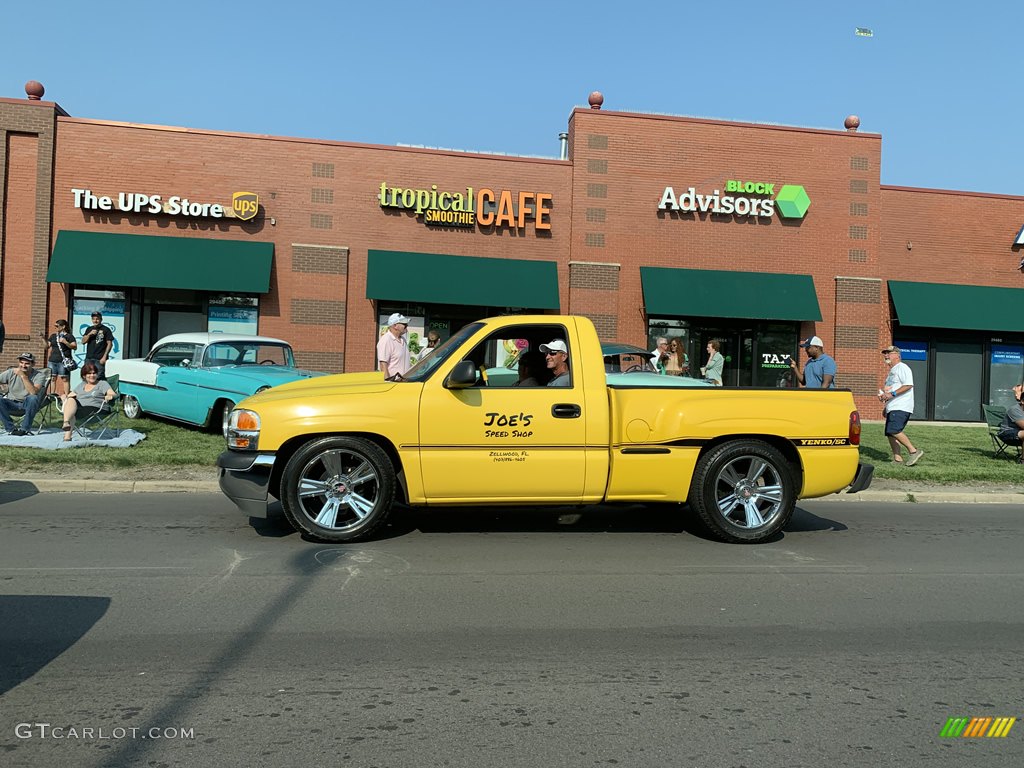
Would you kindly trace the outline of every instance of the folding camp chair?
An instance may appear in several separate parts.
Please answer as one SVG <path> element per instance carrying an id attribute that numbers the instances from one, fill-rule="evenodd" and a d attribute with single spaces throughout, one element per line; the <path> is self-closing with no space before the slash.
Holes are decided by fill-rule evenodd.
<path id="1" fill-rule="evenodd" d="M 44 386 L 45 395 L 35 418 L 32 431 L 33 434 L 40 434 L 50 422 L 57 421 L 60 416 L 59 409 L 59 399 L 56 389 L 59 378 L 52 375 L 52 369 L 46 368 L 46 380 Z"/>
<path id="2" fill-rule="evenodd" d="M 1019 464 L 1022 460 L 1022 446 L 1015 443 L 1008 442 L 998 435 L 1007 411 L 1006 407 L 995 405 L 982 405 L 986 419 L 995 457 L 1003 456 L 1009 458 L 1014 458 Z M 1011 453 L 1006 452 L 1009 448 Z"/>
<path id="3" fill-rule="evenodd" d="M 88 439 L 103 439 L 107 437 L 116 437 L 119 431 L 119 417 L 121 412 L 120 399 L 120 394 L 118 390 L 119 375 L 111 375 L 105 379 L 115 393 L 115 397 L 101 408 L 79 407 L 76 419 L 75 431 L 81 436 Z"/>
<path id="4" fill-rule="evenodd" d="M 44 374 L 44 381 L 41 387 L 42 399 L 39 407 L 28 430 L 30 434 L 39 434 L 45 426 L 48 415 L 53 407 L 56 397 L 52 390 L 54 382 L 50 368 L 40 369 Z M 25 413 L 24 409 L 9 406 L 9 412 L 16 426 L 20 426 L 21 420 Z"/>

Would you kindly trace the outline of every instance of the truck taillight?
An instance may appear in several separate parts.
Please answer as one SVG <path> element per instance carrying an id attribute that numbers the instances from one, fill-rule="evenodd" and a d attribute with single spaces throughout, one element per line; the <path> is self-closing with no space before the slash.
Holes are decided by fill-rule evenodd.
<path id="1" fill-rule="evenodd" d="M 861 435 L 861 422 L 858 410 L 855 410 L 851 412 L 849 420 L 849 441 L 851 445 L 858 446 L 860 445 Z"/>

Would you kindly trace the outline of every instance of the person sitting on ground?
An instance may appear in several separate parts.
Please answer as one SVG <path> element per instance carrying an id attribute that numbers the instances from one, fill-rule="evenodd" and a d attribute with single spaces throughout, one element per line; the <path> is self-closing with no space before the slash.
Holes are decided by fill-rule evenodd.
<path id="1" fill-rule="evenodd" d="M 547 387 L 570 387 L 569 358 L 566 342 L 560 339 L 556 339 L 546 344 L 540 344 L 539 349 L 545 356 L 545 364 L 548 371 L 552 374 L 553 378 L 548 382 Z"/>
<path id="2" fill-rule="evenodd" d="M 999 438 L 1009 444 L 1019 446 L 1024 445 L 1024 384 L 1013 386 L 1013 391 L 1016 402 L 1008 408 L 998 431 Z"/>
<path id="3" fill-rule="evenodd" d="M 519 379 L 512 385 L 516 387 L 537 387 L 544 386 L 547 379 L 547 372 L 544 356 L 538 351 L 528 351 L 521 354 L 518 361 L 518 369 Z"/>
<path id="4" fill-rule="evenodd" d="M 35 416 L 42 404 L 45 394 L 46 374 L 42 371 L 34 368 L 35 359 L 33 354 L 26 352 L 18 356 L 18 366 L 0 373 L 0 385 L 6 385 L 8 389 L 6 394 L 0 397 L 0 420 L 7 431 L 13 436 L 23 436 L 29 433 Z M 20 427 L 15 427 L 11 417 L 11 412 L 24 413 Z"/>
<path id="5" fill-rule="evenodd" d="M 65 398 L 63 410 L 64 422 L 62 427 L 64 435 L 64 441 L 71 441 L 75 423 L 76 415 L 80 414 L 84 417 L 91 416 L 102 410 L 110 408 L 110 403 L 117 395 L 106 380 L 99 380 L 99 367 L 91 361 L 85 363 L 82 367 L 82 382 Z"/>

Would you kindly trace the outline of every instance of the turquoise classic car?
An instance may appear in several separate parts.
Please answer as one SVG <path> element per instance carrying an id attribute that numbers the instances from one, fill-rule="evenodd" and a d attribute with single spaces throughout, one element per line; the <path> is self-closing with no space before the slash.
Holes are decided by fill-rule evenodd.
<path id="1" fill-rule="evenodd" d="M 226 429 L 227 420 L 236 403 L 256 393 L 280 384 L 325 374 L 296 368 L 292 348 L 287 342 L 269 337 L 212 333 L 182 333 L 159 339 L 145 359 L 109 360 L 106 370 L 107 376 L 118 375 L 124 415 L 135 419 L 146 413 L 222 431 Z"/>

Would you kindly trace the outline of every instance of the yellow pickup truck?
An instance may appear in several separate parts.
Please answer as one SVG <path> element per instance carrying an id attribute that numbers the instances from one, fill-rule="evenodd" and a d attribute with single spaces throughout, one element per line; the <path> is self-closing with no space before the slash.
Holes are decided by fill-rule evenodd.
<path id="1" fill-rule="evenodd" d="M 383 525 L 396 501 L 413 506 L 574 505 L 623 502 L 688 503 L 715 536 L 728 541 L 754 543 L 771 538 L 789 522 L 797 499 L 868 487 L 872 466 L 859 463 L 860 420 L 850 391 L 681 386 L 664 376 L 651 387 L 651 376 L 619 376 L 615 359 L 605 356 L 590 320 L 575 316 L 521 315 L 492 318 L 465 326 L 402 377 L 387 381 L 381 372 L 332 375 L 278 386 L 241 401 L 228 418 L 227 449 L 218 459 L 221 489 L 243 512 L 265 517 L 270 494 L 278 498 L 290 524 L 313 539 L 335 543 L 368 537 Z M 514 369 L 520 360 L 521 376 L 493 376 L 496 369 Z M 565 366 L 569 371 L 552 386 L 542 383 Z"/>

